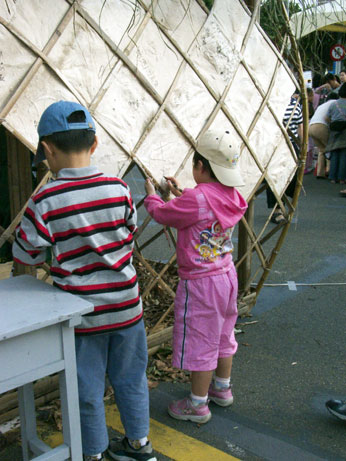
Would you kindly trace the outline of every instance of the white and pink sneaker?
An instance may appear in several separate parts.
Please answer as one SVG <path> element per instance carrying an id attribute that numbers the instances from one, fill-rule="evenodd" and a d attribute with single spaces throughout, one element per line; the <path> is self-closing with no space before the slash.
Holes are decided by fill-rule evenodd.
<path id="1" fill-rule="evenodd" d="M 170 416 L 174 418 L 179 420 L 192 421 L 198 423 L 205 423 L 209 421 L 212 416 L 207 403 L 206 404 L 202 403 L 198 405 L 193 405 L 191 399 L 187 397 L 181 400 L 171 402 L 168 407 L 168 412 Z"/>
<path id="2" fill-rule="evenodd" d="M 212 401 L 218 405 L 221 406 L 225 407 L 231 405 L 233 402 L 233 397 L 231 389 L 231 386 L 221 389 L 217 389 L 213 386 L 213 382 L 209 387 L 208 396 L 209 400 Z"/>

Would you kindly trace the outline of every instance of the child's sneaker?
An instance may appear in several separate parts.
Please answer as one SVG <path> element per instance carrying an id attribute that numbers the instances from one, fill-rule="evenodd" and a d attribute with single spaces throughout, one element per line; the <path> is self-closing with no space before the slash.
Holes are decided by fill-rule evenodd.
<path id="1" fill-rule="evenodd" d="M 231 405 L 233 402 L 233 397 L 231 389 L 231 386 L 221 389 L 217 389 L 211 384 L 209 388 L 208 394 L 208 398 L 212 401 L 218 405 L 223 407 Z"/>
<path id="2" fill-rule="evenodd" d="M 132 447 L 129 443 L 127 436 L 123 438 L 116 438 L 111 440 L 108 449 L 108 453 L 111 458 L 118 461 L 157 461 L 156 457 L 152 454 L 152 446 L 149 440 L 146 445 L 141 447 L 137 449 Z"/>
<path id="3" fill-rule="evenodd" d="M 205 423 L 209 421 L 211 417 L 211 413 L 208 407 L 208 403 L 202 403 L 196 406 L 193 405 L 191 399 L 187 397 L 181 400 L 171 402 L 168 407 L 168 412 L 170 416 L 176 419 L 180 420 L 191 421 L 199 423 Z"/>

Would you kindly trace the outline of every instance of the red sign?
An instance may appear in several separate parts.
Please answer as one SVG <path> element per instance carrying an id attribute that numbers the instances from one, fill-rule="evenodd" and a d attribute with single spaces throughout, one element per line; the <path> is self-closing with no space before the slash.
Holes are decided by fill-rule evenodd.
<path id="1" fill-rule="evenodd" d="M 346 51 L 345 47 L 341 44 L 336 44 L 332 46 L 330 50 L 330 56 L 333 61 L 340 61 L 344 59 L 346 55 Z"/>

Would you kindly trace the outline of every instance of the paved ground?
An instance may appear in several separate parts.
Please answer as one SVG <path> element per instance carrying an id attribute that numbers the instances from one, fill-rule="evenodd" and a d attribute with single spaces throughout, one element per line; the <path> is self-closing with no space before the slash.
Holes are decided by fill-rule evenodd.
<path id="1" fill-rule="evenodd" d="M 166 406 L 171 399 L 183 396 L 189 390 L 187 385 L 163 383 L 151 392 L 152 440 L 160 460 L 203 461 L 228 459 L 290 461 L 346 460 L 346 424 L 332 417 L 325 408 L 324 402 L 331 397 L 346 398 L 345 326 L 346 322 L 346 285 L 336 285 L 346 282 L 346 199 L 338 196 L 339 187 L 309 175 L 304 178 L 305 193 L 302 193 L 296 218 L 267 282 L 276 284 L 294 280 L 298 291 L 289 290 L 287 286 L 267 287 L 263 288 L 250 320 L 259 322 L 242 327 L 244 333 L 237 335 L 239 350 L 235 359 L 232 377 L 235 401 L 231 408 L 211 407 L 213 418 L 206 426 L 173 421 L 166 413 Z M 20 449 L 16 444 L 0 453 L 0 461 L 20 461 Z M 256 225 L 265 221 L 267 214 L 265 199 L 263 194 L 256 201 Z M 118 424 L 109 421 L 110 427 L 119 430 Z M 196 440 L 195 445 L 186 435 Z M 210 446 L 220 451 L 212 452 Z"/>

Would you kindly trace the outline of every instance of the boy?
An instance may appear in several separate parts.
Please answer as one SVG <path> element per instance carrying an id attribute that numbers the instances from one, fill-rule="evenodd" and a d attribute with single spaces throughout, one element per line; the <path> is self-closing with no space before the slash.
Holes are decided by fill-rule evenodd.
<path id="1" fill-rule="evenodd" d="M 106 176 L 95 167 L 90 165 L 90 159 L 97 146 L 96 131 L 94 121 L 86 108 L 75 102 L 59 101 L 49 106 L 42 115 L 38 126 L 39 142 L 36 157 L 36 164 L 46 159 L 56 179 L 43 186 L 36 195 L 31 198 L 20 225 L 16 231 L 16 238 L 13 248 L 14 259 L 22 264 L 39 265 L 45 261 L 47 248 L 51 248 L 52 254 L 51 274 L 56 287 L 87 299 L 95 305 L 94 312 L 84 316 L 76 331 L 76 351 L 83 451 L 85 461 L 104 460 L 104 453 L 107 448 L 110 456 L 116 460 L 156 461 L 147 437 L 149 430 L 148 390 L 146 377 L 147 351 L 142 307 L 135 269 L 132 264 L 133 236 L 136 231 L 136 212 L 128 186 L 120 179 Z M 126 435 L 122 440 L 112 440 L 109 446 L 103 400 L 106 372 L 115 391 L 115 397 Z"/>

